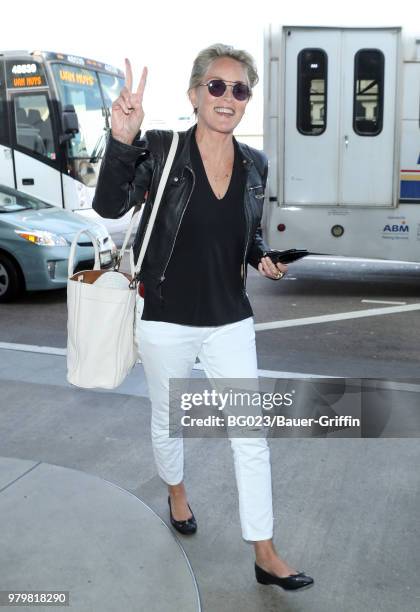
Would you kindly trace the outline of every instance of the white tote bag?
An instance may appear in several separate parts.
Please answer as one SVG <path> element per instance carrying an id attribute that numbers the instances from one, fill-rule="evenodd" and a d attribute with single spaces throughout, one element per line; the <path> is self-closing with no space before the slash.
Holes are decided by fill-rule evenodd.
<path id="1" fill-rule="evenodd" d="M 134 268 L 134 258 L 132 248 L 130 250 L 130 274 L 122 272 L 118 269 L 134 224 L 136 211 L 133 215 L 114 270 L 100 270 L 99 251 L 96 239 L 87 229 L 80 230 L 73 239 L 68 262 L 67 305 L 68 311 L 67 336 L 67 380 L 73 385 L 84 388 L 97 388 L 112 389 L 120 385 L 136 363 L 137 357 L 137 347 L 135 339 L 135 327 L 137 286 L 138 280 L 136 276 L 141 267 L 164 189 L 175 154 L 179 137 L 175 131 L 162 175 L 136 266 Z M 95 251 L 94 269 L 74 272 L 74 261 L 77 242 L 83 232 L 91 236 Z"/>

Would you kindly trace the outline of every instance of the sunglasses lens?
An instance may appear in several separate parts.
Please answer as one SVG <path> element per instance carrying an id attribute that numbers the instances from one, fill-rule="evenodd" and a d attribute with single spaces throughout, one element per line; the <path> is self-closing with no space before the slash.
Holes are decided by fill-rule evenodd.
<path id="1" fill-rule="evenodd" d="M 237 100 L 242 101 L 246 100 L 249 96 L 250 95 L 250 91 L 247 85 L 242 83 L 236 83 L 233 88 L 232 92 L 234 96 Z"/>
<path id="2" fill-rule="evenodd" d="M 223 96 L 225 92 L 227 87 L 226 83 L 222 80 L 218 79 L 214 79 L 209 81 L 207 85 L 209 93 L 214 97 L 218 97 Z M 244 101 L 250 97 L 250 89 L 246 84 L 242 83 L 236 83 L 232 89 L 233 96 L 239 101 Z"/>
<path id="3" fill-rule="evenodd" d="M 221 80 L 211 80 L 208 84 L 208 90 L 210 94 L 216 97 L 220 97 L 221 96 L 225 93 L 226 89 L 226 84 Z"/>

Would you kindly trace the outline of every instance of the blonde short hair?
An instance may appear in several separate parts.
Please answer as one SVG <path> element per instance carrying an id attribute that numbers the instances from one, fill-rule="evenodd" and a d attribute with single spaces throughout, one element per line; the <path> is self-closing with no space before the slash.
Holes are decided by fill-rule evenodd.
<path id="1" fill-rule="evenodd" d="M 188 92 L 201 84 L 205 74 L 213 61 L 219 58 L 228 57 L 242 63 L 246 70 L 249 87 L 252 89 L 258 83 L 259 79 L 256 64 L 254 58 L 245 50 L 236 49 L 232 46 L 220 43 L 216 43 L 200 51 L 194 61 L 189 82 Z"/>

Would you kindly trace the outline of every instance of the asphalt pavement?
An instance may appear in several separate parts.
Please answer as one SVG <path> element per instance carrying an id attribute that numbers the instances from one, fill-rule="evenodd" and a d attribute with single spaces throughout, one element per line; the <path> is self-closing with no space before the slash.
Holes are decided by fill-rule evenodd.
<path id="1" fill-rule="evenodd" d="M 253 547 L 241 537 L 231 448 L 225 438 L 185 439 L 185 483 L 199 528 L 193 537 L 182 537 L 170 527 L 166 488 L 155 469 L 150 438 L 150 403 L 142 366 L 139 362 L 121 387 L 112 391 L 77 389 L 66 382 L 66 320 L 65 291 L 28 294 L 16 304 L 0 305 L 0 514 L 3 527 L 0 590 L 68 591 L 71 609 L 82 612 L 153 611 L 259 612 L 274 610 L 307 612 L 420 611 L 419 484 L 420 445 L 416 436 L 375 438 L 270 438 L 275 525 L 274 542 L 279 554 L 295 567 L 315 577 L 315 586 L 301 592 L 286 592 L 275 586 L 258 585 L 253 575 Z M 262 278 L 253 270 L 249 271 L 248 291 L 254 309 L 260 378 L 309 375 L 380 378 L 406 391 L 414 417 L 419 403 L 420 265 L 314 259 L 297 263 L 279 283 Z M 192 376 L 202 378 L 203 372 L 198 362 Z M 399 406 L 397 398 L 393 411 L 397 420 Z"/>

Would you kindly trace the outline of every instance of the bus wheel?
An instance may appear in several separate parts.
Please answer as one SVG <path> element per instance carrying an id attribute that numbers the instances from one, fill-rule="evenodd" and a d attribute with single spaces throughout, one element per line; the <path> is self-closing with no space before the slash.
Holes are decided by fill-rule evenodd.
<path id="1" fill-rule="evenodd" d="M 16 264 L 8 257 L 4 253 L 0 253 L 0 302 L 7 302 L 12 300 L 19 296 L 23 289 L 23 284 L 19 270 Z"/>

